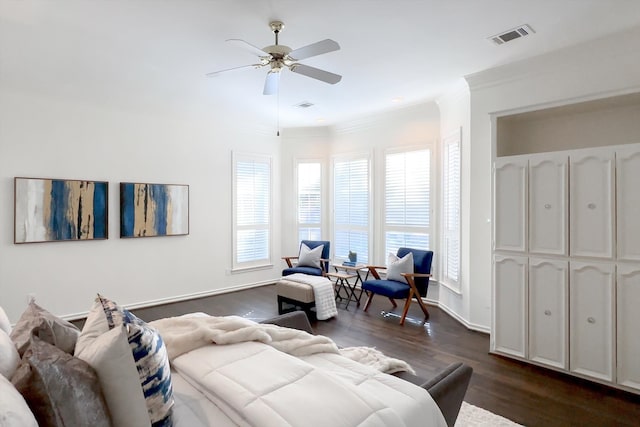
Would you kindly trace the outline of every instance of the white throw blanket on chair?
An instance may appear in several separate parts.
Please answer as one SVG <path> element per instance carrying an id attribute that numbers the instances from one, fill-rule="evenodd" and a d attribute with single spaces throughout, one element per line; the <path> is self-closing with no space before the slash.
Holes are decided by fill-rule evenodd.
<path id="1" fill-rule="evenodd" d="M 284 276 L 283 280 L 292 281 L 309 285 L 313 289 L 316 308 L 317 320 L 326 320 L 337 315 L 337 307 L 335 301 L 334 291 L 332 282 L 325 277 L 308 275 L 299 273 L 295 273 L 295 274 Z"/>

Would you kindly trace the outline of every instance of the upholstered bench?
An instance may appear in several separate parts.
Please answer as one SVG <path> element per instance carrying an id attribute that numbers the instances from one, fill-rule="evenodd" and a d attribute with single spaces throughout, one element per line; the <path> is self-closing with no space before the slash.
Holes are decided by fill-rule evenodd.
<path id="1" fill-rule="evenodd" d="M 313 289 L 310 285 L 292 281 L 281 278 L 276 284 L 276 289 L 278 305 L 278 313 L 282 314 L 294 311 L 301 308 L 310 318 L 315 319 L 315 312 L 311 309 L 315 307 L 315 299 Z M 285 308 L 285 304 L 289 305 L 290 307 Z"/>

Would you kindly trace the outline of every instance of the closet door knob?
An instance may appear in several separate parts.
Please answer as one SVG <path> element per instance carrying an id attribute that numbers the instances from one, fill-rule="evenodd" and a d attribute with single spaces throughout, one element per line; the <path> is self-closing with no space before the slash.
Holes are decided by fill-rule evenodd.
<path id="1" fill-rule="evenodd" d="M 587 319 L 588 323 L 593 324 L 596 322 L 595 318 L 591 317 L 590 317 Z"/>
<path id="2" fill-rule="evenodd" d="M 588 208 L 592 210 L 596 208 L 596 205 L 593 203 L 589 203 L 587 206 Z"/>
<path id="3" fill-rule="evenodd" d="M 544 311 L 544 314 L 548 316 L 552 315 L 551 314 L 551 311 L 548 309 Z"/>
<path id="4" fill-rule="evenodd" d="M 549 208 L 550 210 L 551 206 L 550 204 L 546 204 L 545 203 L 544 208 L 548 210 Z"/>

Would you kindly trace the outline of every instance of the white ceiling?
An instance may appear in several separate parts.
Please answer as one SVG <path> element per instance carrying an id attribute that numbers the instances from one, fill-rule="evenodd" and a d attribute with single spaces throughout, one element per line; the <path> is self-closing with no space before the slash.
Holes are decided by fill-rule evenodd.
<path id="1" fill-rule="evenodd" d="M 465 75 L 614 33 L 640 25 L 640 0 L 331 0 L 315 1 L 293 0 L 42 0 L 0 0 L 0 82 L 20 90 L 38 91 L 45 95 L 147 108 L 203 109 L 219 115 L 221 104 L 227 111 L 240 110 L 247 119 L 276 120 L 278 97 L 261 95 L 267 69 L 249 69 L 205 79 L 206 72 L 254 63 L 255 56 L 224 41 L 236 37 L 262 48 L 274 42 L 268 23 L 277 19 L 286 23 L 279 42 L 294 49 L 329 37 L 339 43 L 342 50 L 302 61 L 303 63 L 343 75 L 341 83 L 330 85 L 284 70 L 280 87 L 280 126 L 289 127 L 329 125 L 433 99 Z M 529 24 L 537 33 L 498 47 L 486 38 L 522 24 Z M 315 106 L 304 110 L 294 106 L 306 100 Z"/>

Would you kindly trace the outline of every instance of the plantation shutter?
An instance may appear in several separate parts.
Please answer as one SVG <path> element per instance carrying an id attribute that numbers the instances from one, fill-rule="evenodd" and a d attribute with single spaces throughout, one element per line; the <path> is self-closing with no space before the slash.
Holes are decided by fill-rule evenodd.
<path id="1" fill-rule="evenodd" d="M 238 267 L 269 263 L 270 257 L 270 212 L 271 190 L 271 162 L 269 158 L 253 158 L 245 156 L 238 156 L 235 162 L 234 174 L 235 178 L 235 252 L 234 266 Z"/>
<path id="2" fill-rule="evenodd" d="M 298 163 L 298 183 L 297 206 L 298 214 L 297 218 L 298 224 L 298 234 L 299 240 L 321 240 L 321 163 Z"/>
<path id="3" fill-rule="evenodd" d="M 334 226 L 335 234 L 334 241 L 336 258 L 344 260 L 348 258 L 349 251 L 357 252 L 358 262 L 368 263 L 369 207 L 369 163 L 367 157 L 353 160 L 336 161 L 334 165 Z"/>
<path id="4" fill-rule="evenodd" d="M 461 179 L 460 136 L 459 138 L 459 132 L 453 137 L 445 139 L 443 146 L 443 255 L 443 279 L 452 284 L 458 284 L 460 275 L 460 231 L 461 214 L 460 209 L 461 189 L 460 185 Z"/>
<path id="5" fill-rule="evenodd" d="M 429 234 L 431 205 L 430 178 L 430 150 L 418 150 L 414 151 L 387 154 L 385 165 L 385 249 L 386 253 L 396 253 L 399 247 L 407 247 L 419 249 L 429 249 Z"/>

